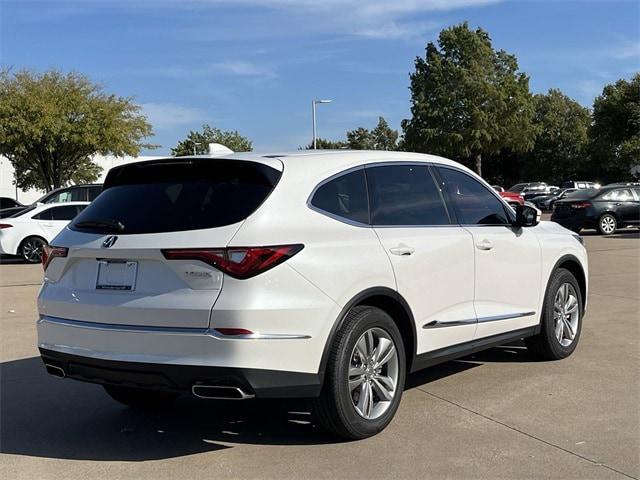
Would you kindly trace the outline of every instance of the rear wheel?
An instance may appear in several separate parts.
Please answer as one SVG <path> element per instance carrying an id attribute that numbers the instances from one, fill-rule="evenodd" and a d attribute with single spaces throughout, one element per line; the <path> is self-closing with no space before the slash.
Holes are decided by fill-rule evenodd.
<path id="1" fill-rule="evenodd" d="M 607 235 L 612 234 L 616 231 L 618 226 L 617 224 L 617 220 L 615 216 L 607 213 L 601 216 L 598 223 L 598 230 L 600 234 Z"/>
<path id="2" fill-rule="evenodd" d="M 583 301 L 577 280 L 571 272 L 562 268 L 555 271 L 550 280 L 548 289 L 546 293 L 541 322 L 541 330 L 538 335 L 525 339 L 525 343 L 530 351 L 545 359 L 554 360 L 565 358 L 572 354 L 576 347 L 581 333 L 583 306 Z"/>
<path id="3" fill-rule="evenodd" d="M 166 407 L 173 403 L 179 394 L 144 389 L 132 387 L 126 387 L 110 385 L 103 385 L 104 389 L 110 397 L 118 402 L 128 406 L 140 408 L 159 408 Z"/>
<path id="4" fill-rule="evenodd" d="M 357 306 L 350 311 L 332 346 L 326 370 L 325 383 L 320 397 L 315 402 L 316 419 L 321 427 L 331 432 L 350 439 L 362 439 L 376 434 L 384 429 L 391 421 L 399 405 L 405 380 L 406 361 L 402 338 L 396 325 L 387 313 L 378 308 L 366 306 Z"/>
<path id="5" fill-rule="evenodd" d="M 26 262 L 31 263 L 41 263 L 44 247 L 48 244 L 42 237 L 32 236 L 28 237 L 21 242 L 19 249 L 19 254 Z"/>

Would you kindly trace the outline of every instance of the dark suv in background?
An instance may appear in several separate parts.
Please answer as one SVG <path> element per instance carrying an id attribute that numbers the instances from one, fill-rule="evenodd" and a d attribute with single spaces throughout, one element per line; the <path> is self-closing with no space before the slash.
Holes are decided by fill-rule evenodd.
<path id="1" fill-rule="evenodd" d="M 61 203 L 73 201 L 86 201 L 91 202 L 102 192 L 102 184 L 85 184 L 83 185 L 75 185 L 67 187 L 63 187 L 49 192 L 30 205 L 22 205 L 5 208 L 0 209 L 0 218 L 5 218 L 17 214 L 33 205 L 40 204 L 57 203 Z"/>
<path id="2" fill-rule="evenodd" d="M 555 202 L 551 220 L 573 231 L 578 232 L 582 229 L 595 228 L 602 234 L 608 235 L 614 233 L 619 228 L 635 225 L 640 225 L 640 187 L 635 186 L 627 187 L 604 187 L 600 189 L 587 189 L 574 192 L 566 198 Z"/>

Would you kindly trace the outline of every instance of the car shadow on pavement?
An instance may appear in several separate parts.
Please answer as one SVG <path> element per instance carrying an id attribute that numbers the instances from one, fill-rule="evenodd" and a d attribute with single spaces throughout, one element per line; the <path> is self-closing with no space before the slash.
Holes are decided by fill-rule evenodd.
<path id="1" fill-rule="evenodd" d="M 202 400 L 184 394 L 170 409 L 143 412 L 123 406 L 110 399 L 100 386 L 52 377 L 46 373 L 40 357 L 33 357 L 0 363 L 0 453 L 60 459 L 114 461 L 140 461 L 172 458 L 231 448 L 236 444 L 277 445 L 302 445 L 340 443 L 341 439 L 324 433 L 313 424 L 309 400 L 250 400 L 242 402 Z M 449 362 L 409 375 L 406 384 L 407 389 L 440 379 L 492 361 L 525 361 L 522 352 L 511 353 L 493 349 L 487 353 L 459 361 Z"/>

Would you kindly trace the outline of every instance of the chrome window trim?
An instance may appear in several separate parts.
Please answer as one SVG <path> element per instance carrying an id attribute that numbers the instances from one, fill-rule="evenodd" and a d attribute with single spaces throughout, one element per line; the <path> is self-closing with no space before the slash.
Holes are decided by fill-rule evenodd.
<path id="1" fill-rule="evenodd" d="M 360 222 L 329 212 L 314 205 L 312 203 L 313 198 L 319 189 L 326 184 L 336 179 L 362 169 L 365 179 L 365 189 L 367 189 L 366 174 L 364 173 L 365 167 L 364 165 L 359 165 L 337 173 L 328 177 L 316 185 L 312 190 L 306 202 L 308 208 L 321 214 L 333 219 L 353 226 L 369 228 L 371 227 L 370 223 L 366 223 Z M 368 189 L 367 191 L 367 202 L 369 202 Z M 370 207 L 369 209 L 368 216 L 370 222 Z"/>
<path id="2" fill-rule="evenodd" d="M 113 324 L 64 319 L 56 317 L 46 316 L 41 316 L 38 321 L 38 324 L 49 324 L 77 328 L 116 332 L 147 333 L 154 333 L 170 335 L 200 335 L 212 337 L 223 340 L 272 340 L 295 339 L 309 339 L 313 337 L 303 334 L 263 333 L 258 333 L 238 335 L 225 335 L 213 329 L 208 328 L 188 327 L 165 327 Z"/>
<path id="3" fill-rule="evenodd" d="M 442 187 L 434 176 L 431 168 L 441 165 L 428 161 L 409 160 L 411 161 L 396 160 L 398 161 L 379 161 L 368 163 L 364 163 L 347 169 L 332 175 L 323 180 L 314 187 L 308 198 L 306 203 L 308 208 L 328 217 L 346 224 L 363 228 L 414 228 L 437 227 L 460 227 L 460 224 L 454 223 L 454 219 L 447 204 Z M 406 165 L 425 166 L 429 168 L 429 174 L 438 190 L 446 212 L 450 222 L 448 225 L 437 224 L 403 225 L 375 225 L 371 223 L 371 219 L 370 198 L 366 176 L 366 169 L 383 166 L 398 166 L 400 165 Z M 365 184 L 367 191 L 367 200 L 369 204 L 369 223 L 367 224 L 349 219 L 332 213 L 317 207 L 311 203 L 314 196 L 318 189 L 328 182 L 347 174 L 360 169 L 364 170 L 365 178 Z"/>
<path id="4" fill-rule="evenodd" d="M 470 325 L 480 323 L 491 322 L 519 318 L 536 315 L 536 311 L 529 311 L 527 312 L 521 312 L 476 318 L 452 321 L 448 322 L 443 322 L 436 320 L 431 321 L 423 325 L 422 329 L 427 329 L 448 327 L 466 325 Z"/>

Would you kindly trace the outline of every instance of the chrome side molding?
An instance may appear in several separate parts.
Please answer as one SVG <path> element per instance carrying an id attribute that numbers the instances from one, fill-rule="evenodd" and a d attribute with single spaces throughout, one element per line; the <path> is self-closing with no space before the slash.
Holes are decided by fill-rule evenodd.
<path id="1" fill-rule="evenodd" d="M 479 323 L 498 321 L 518 318 L 536 315 L 536 311 L 531 311 L 529 312 L 523 312 L 483 317 L 479 317 L 476 319 L 471 319 L 459 320 L 447 322 L 443 322 L 436 320 L 431 321 L 423 325 L 422 329 L 427 329 L 449 327 L 474 324 Z"/>
<path id="2" fill-rule="evenodd" d="M 427 323 L 421 328 L 426 329 L 439 328 L 455 326 L 467 325 L 471 325 L 477 323 L 477 321 L 474 317 L 473 319 L 467 319 L 447 322 L 443 322 L 436 320 Z"/>
<path id="3" fill-rule="evenodd" d="M 129 332 L 136 333 L 154 333 L 166 335 L 203 335 L 225 340 L 273 340 L 296 339 L 308 339 L 313 338 L 309 335 L 303 334 L 275 333 L 256 333 L 236 335 L 225 335 L 213 329 L 208 328 L 178 327 L 163 327 L 153 326 L 112 324 L 75 320 L 64 319 L 56 317 L 44 316 L 39 317 L 38 324 L 49 324 L 69 327 L 109 331 Z"/>

